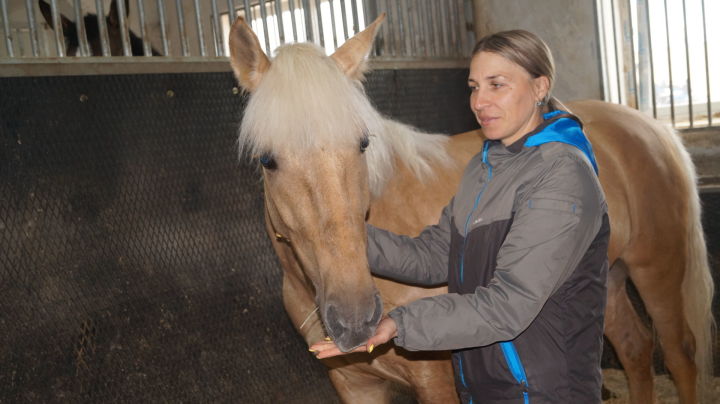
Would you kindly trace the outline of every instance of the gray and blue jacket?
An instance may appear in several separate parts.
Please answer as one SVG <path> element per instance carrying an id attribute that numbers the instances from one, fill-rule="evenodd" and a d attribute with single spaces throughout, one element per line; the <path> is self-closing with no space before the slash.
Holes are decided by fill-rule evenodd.
<path id="1" fill-rule="evenodd" d="M 559 110 L 544 115 L 545 121 L 534 131 L 506 148 L 500 141 L 486 141 L 482 152 L 472 159 L 465 170 L 457 193 L 443 212 L 438 224 L 428 227 L 417 237 L 411 238 L 368 226 L 368 256 L 373 274 L 420 286 L 448 283 L 449 293 L 419 300 L 392 310 L 389 314 L 398 325 L 397 345 L 409 350 L 452 350 L 457 387 L 461 400 L 466 403 L 599 403 L 601 388 L 600 362 L 603 342 L 603 323 L 607 286 L 609 225 L 606 202 L 597 177 L 597 168 L 591 148 L 576 117 Z"/>

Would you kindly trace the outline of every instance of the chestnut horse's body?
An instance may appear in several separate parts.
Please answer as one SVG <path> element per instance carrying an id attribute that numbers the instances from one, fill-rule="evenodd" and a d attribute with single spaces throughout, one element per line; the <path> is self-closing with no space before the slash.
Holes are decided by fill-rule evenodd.
<path id="1" fill-rule="evenodd" d="M 357 123 L 352 113 L 373 115 L 362 102 L 352 99 L 298 104 L 297 93 L 307 97 L 307 88 L 289 88 L 308 84 L 311 48 L 282 48 L 271 66 L 249 28 L 239 19 L 235 24 L 230 38 L 233 68 L 242 85 L 252 93 L 243 122 L 241 142 L 263 157 L 267 229 L 284 270 L 283 294 L 285 307 L 294 325 L 310 345 L 330 335 L 342 350 L 349 350 L 371 336 L 380 314 L 418 298 L 445 292 L 445 288 L 418 288 L 368 276 L 364 219 L 377 226 L 407 235 L 417 235 L 424 226 L 433 224 L 454 193 L 466 163 L 480 150 L 483 139 L 479 131 L 443 138 L 418 133 L 414 139 L 406 127 L 378 117 Z M 612 229 L 609 250 L 610 269 L 605 330 L 627 373 L 632 403 L 653 402 L 652 361 L 653 336 L 635 312 L 624 287 L 628 277 L 633 281 L 653 322 L 662 347 L 666 366 L 671 371 L 682 403 L 696 402 L 698 377 L 709 369 L 712 316 L 709 309 L 713 291 L 700 220 L 700 210 L 692 164 L 678 137 L 662 125 L 629 108 L 597 101 L 570 103 L 569 108 L 580 117 L 596 154 L 601 182 L 607 198 Z M 395 383 L 406 387 L 423 403 L 457 402 L 448 352 L 409 352 L 388 344 L 371 352 L 326 359 L 331 379 L 345 403 L 388 403 Z M 340 69 L 354 84 L 379 20 L 336 52 L 329 64 L 322 62 L 318 89 L 334 82 L 332 69 Z M 286 109 L 293 126 L 267 127 L 283 123 L 266 121 L 275 118 L 260 116 L 272 106 Z M 343 115 L 348 127 L 325 128 L 321 120 Z M 294 143 L 292 129 L 301 137 L 305 127 L 317 128 L 304 139 Z M 369 147 L 362 141 L 364 130 L 371 133 Z M 350 141 L 333 143 L 333 136 L 347 136 Z M 343 105 L 356 105 L 344 116 Z M 328 108 L 314 116 L 313 108 Z M 285 137 L 279 142 L 272 138 L 280 133 Z M 345 91 L 355 92 L 353 83 Z M 319 53 L 311 58 L 327 58 Z M 347 85 L 338 77 L 337 85 Z"/>

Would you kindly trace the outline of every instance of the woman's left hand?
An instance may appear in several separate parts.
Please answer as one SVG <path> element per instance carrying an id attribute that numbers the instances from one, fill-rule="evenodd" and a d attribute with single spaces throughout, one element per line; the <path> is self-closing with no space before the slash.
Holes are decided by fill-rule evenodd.
<path id="1" fill-rule="evenodd" d="M 371 353 L 376 346 L 386 343 L 397 335 L 397 326 L 395 322 L 392 318 L 385 316 L 379 323 L 375 333 L 365 344 L 360 346 L 349 352 L 342 352 L 333 341 L 323 341 L 317 342 L 310 347 L 310 351 L 316 353 L 316 357 L 320 359 L 357 352 L 367 352 Z"/>

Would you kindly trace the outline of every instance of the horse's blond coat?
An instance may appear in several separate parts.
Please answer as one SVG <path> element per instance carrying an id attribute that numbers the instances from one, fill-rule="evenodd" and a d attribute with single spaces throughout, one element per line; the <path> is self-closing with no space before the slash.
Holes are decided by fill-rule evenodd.
<path id="1" fill-rule="evenodd" d="M 311 316 L 316 307 L 327 327 L 329 319 L 349 326 L 330 335 L 338 342 L 353 332 L 352 344 L 371 335 L 378 313 L 377 291 L 382 297 L 382 312 L 416 299 L 446 291 L 442 288 L 424 289 L 370 277 L 367 265 L 365 221 L 398 233 L 415 235 L 426 225 L 434 223 L 456 189 L 464 165 L 481 149 L 482 137 L 478 131 L 454 136 L 450 139 L 414 133 L 412 129 L 382 118 L 372 107 L 355 78 L 362 68 L 379 20 L 329 59 L 312 45 L 294 45 L 281 48 L 276 59 L 261 69 L 254 68 L 261 53 L 250 29 L 239 19 L 233 26 L 230 41 L 233 67 L 240 82 L 252 92 L 243 121 L 239 143 L 254 153 L 270 153 L 277 159 L 277 166 L 264 172 L 267 229 L 284 270 L 283 293 L 286 312 L 309 344 L 325 337 L 321 322 Z M 696 381 L 710 359 L 712 282 L 707 262 L 692 162 L 675 135 L 653 120 L 627 108 L 595 101 L 568 104 L 584 122 L 586 133 L 593 144 L 609 209 L 612 232 L 608 259 L 615 264 L 610 273 L 605 331 L 627 372 L 632 403 L 652 403 L 652 336 L 633 309 L 625 288 L 628 277 L 634 282 L 657 329 L 667 366 L 673 376 L 682 403 L 694 403 L 697 397 Z M 447 352 L 410 353 L 386 344 L 367 354 L 358 354 L 326 360 L 334 384 L 345 403 L 388 403 L 391 394 L 390 381 L 409 387 L 421 403 L 457 402 Z M 365 154 L 360 152 L 360 140 L 369 134 L 370 146 Z M 237 55 L 252 55 L 247 62 Z M 276 232 L 287 237 L 275 239 Z"/>

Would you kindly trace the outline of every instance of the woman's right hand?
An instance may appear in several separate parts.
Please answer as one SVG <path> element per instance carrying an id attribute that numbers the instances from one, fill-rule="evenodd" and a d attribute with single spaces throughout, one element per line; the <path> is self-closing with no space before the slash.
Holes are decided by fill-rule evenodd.
<path id="1" fill-rule="evenodd" d="M 385 316 L 379 323 L 374 335 L 368 339 L 366 343 L 349 352 L 342 352 L 331 339 L 314 343 L 310 348 L 309 351 L 315 353 L 317 358 L 320 359 L 357 352 L 366 352 L 371 353 L 375 347 L 388 342 L 397 335 L 397 326 L 395 322 L 392 318 Z"/>

